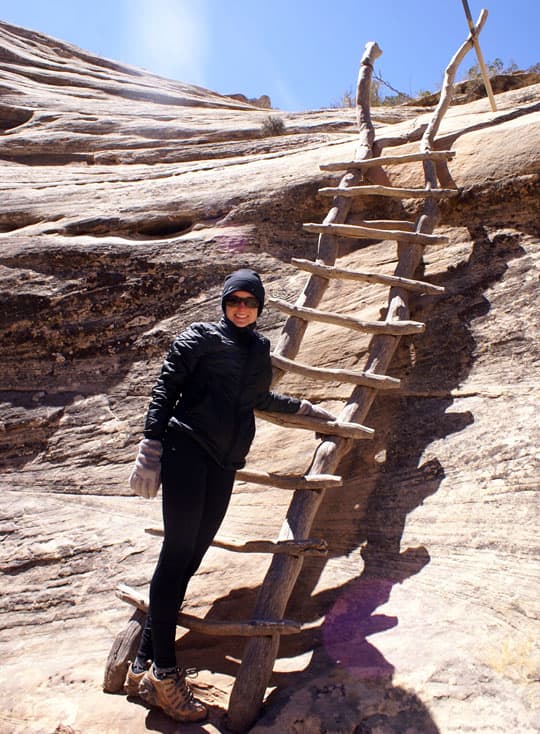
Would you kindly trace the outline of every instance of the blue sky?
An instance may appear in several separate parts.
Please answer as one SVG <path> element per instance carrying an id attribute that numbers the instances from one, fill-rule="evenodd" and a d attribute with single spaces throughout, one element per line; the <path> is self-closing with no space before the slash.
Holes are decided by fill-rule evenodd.
<path id="1" fill-rule="evenodd" d="M 316 109 L 338 103 L 343 94 L 355 86 L 359 60 L 367 41 L 376 40 L 383 51 L 375 69 L 394 87 L 410 95 L 426 89 L 438 89 L 449 60 L 466 37 L 468 30 L 461 0 L 261 0 L 0 0 L 0 19 L 51 35 L 104 57 L 139 66 L 163 76 L 203 86 L 223 94 L 242 93 L 251 98 L 268 93 L 275 108 L 286 110 Z M 506 66 L 514 61 L 521 69 L 540 61 L 540 0 L 468 0 L 475 21 L 484 6 L 490 13 L 480 41 L 486 62 L 500 57 Z M 457 76 L 460 80 L 476 61 L 472 51 L 466 58 Z"/>

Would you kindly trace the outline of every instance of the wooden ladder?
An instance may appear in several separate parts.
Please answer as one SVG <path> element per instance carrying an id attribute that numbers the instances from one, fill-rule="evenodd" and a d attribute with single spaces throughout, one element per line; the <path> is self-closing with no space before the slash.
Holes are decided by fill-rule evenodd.
<path id="1" fill-rule="evenodd" d="M 319 235 L 316 261 L 293 259 L 292 265 L 310 274 L 306 286 L 294 305 L 279 299 L 269 299 L 270 304 L 289 315 L 272 356 L 275 384 L 288 371 L 319 380 L 348 382 L 354 386 L 347 402 L 335 421 L 322 421 L 310 417 L 257 412 L 258 417 L 287 427 L 313 430 L 324 437 L 315 450 L 308 472 L 302 477 L 242 469 L 236 479 L 294 491 L 278 540 L 256 540 L 240 543 L 217 538 L 212 545 L 236 552 L 271 553 L 273 557 L 258 594 L 251 620 L 240 622 L 212 621 L 179 612 L 178 625 L 195 631 L 216 635 L 236 635 L 248 638 L 230 698 L 227 725 L 233 731 L 246 732 L 258 716 L 273 669 L 281 636 L 302 632 L 303 624 L 283 617 L 306 556 L 327 553 L 326 540 L 310 538 L 311 527 L 327 490 L 342 486 L 342 478 L 335 473 L 340 462 L 358 439 L 370 439 L 375 431 L 363 425 L 378 391 L 398 389 L 400 381 L 386 374 L 402 335 L 422 333 L 426 325 L 409 319 L 409 293 L 443 294 L 445 288 L 413 278 L 427 245 L 444 246 L 448 238 L 433 233 L 440 217 L 438 201 L 458 193 L 457 189 L 439 185 L 440 178 L 449 179 L 445 166 L 455 155 L 454 151 L 436 149 L 435 137 L 451 100 L 452 87 L 457 69 L 487 19 L 487 12 L 483 10 L 476 26 L 447 67 L 440 100 L 427 127 L 419 132 L 420 152 L 405 155 L 381 156 L 384 147 L 406 142 L 401 139 L 376 140 L 369 107 L 370 88 L 374 61 L 382 53 L 376 43 L 367 44 L 361 61 L 357 87 L 357 115 L 360 139 L 354 160 L 320 165 L 324 171 L 344 173 L 337 186 L 321 188 L 319 194 L 332 197 L 332 205 L 322 224 L 306 223 L 303 228 Z M 372 334 L 364 370 L 332 369 L 302 364 L 296 360 L 309 321 L 323 322 Z M 370 321 L 317 309 L 331 279 L 383 284 L 389 287 L 385 320 Z M 337 267 L 340 238 L 397 241 L 398 263 L 392 276 Z M 139 610 L 138 623 L 116 639 L 108 659 L 104 690 L 116 691 L 125 674 L 127 656 L 133 653 L 147 603 L 142 595 L 122 584 L 116 594 Z M 423 209 L 415 222 L 398 220 L 358 220 L 351 213 L 353 199 L 367 195 L 424 200 Z M 425 182 L 422 188 L 394 188 L 383 166 L 422 162 Z M 150 534 L 162 535 L 162 529 L 148 528 Z"/>

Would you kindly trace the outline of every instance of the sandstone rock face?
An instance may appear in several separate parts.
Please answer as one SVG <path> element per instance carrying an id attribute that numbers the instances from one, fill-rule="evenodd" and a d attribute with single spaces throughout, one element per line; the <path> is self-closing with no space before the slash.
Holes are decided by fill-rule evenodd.
<path id="1" fill-rule="evenodd" d="M 506 73 L 490 75 L 490 83 L 493 93 L 496 94 L 540 83 L 540 73 L 533 71 L 517 71 L 513 73 Z M 453 104 L 463 104 L 486 97 L 487 93 L 483 79 L 481 77 L 473 79 L 469 79 L 455 84 L 453 94 Z M 428 93 L 412 103 L 417 105 L 420 104 L 428 106 L 437 104 L 439 97 L 439 92 L 435 93 Z"/>
<path id="2" fill-rule="evenodd" d="M 239 93 L 227 95 L 233 99 L 248 103 L 254 106 L 267 109 L 271 109 L 272 106 L 270 97 L 267 95 L 262 95 L 257 98 L 247 98 L 246 95 Z"/>
<path id="3" fill-rule="evenodd" d="M 101 693 L 107 651 L 131 614 L 113 593 L 120 581 L 146 592 L 160 543 L 143 529 L 160 524 L 160 504 L 130 496 L 127 482 L 151 388 L 170 339 L 191 321 L 216 318 L 222 279 L 233 268 L 249 265 L 261 271 L 270 294 L 294 301 L 307 279 L 290 265 L 291 257 L 315 257 L 316 240 L 302 230 L 302 222 L 321 222 L 329 205 L 316 191 L 337 179 L 319 171 L 319 163 L 353 158 L 356 140 L 355 119 L 350 109 L 281 114 L 286 129 L 279 138 L 260 135 L 267 110 L 95 57 L 62 42 L 0 23 L 1 130 L 0 287 L 2 302 L 1 400 L 2 660 L 2 733 L 179 731 L 170 720 L 120 696 Z M 329 541 L 329 557 L 308 559 L 286 615 L 310 624 L 302 634 L 284 638 L 256 734 L 534 732 L 540 728 L 538 549 L 538 189 L 540 149 L 540 84 L 499 94 L 495 114 L 484 99 L 449 110 L 438 139 L 457 153 L 445 175 L 461 192 L 443 205 L 439 231 L 450 236 L 450 245 L 426 248 L 423 277 L 446 287 L 446 295 L 414 298 L 411 317 L 428 323 L 424 335 L 403 338 L 390 372 L 403 380 L 400 390 L 378 396 L 367 421 L 376 431 L 373 441 L 358 442 L 340 467 L 345 487 L 327 492 L 312 535 Z M 213 547 L 190 586 L 185 610 L 212 619 L 247 619 L 268 564 L 266 556 L 235 554 Z M 224 731 L 222 720 L 242 652 L 242 641 L 179 632 L 178 658 L 201 669 L 198 692 L 211 704 L 211 718 L 199 731 Z M 291 499 L 287 492 L 238 482 L 220 536 L 241 540 L 276 537 Z M 260 422 L 248 465 L 272 471 L 305 471 L 317 442 L 314 436 Z M 299 358 L 311 364 L 362 369 L 368 336 L 310 323 Z M 378 319 L 386 295 L 381 286 L 333 282 L 325 293 L 325 309 Z M 373 110 L 378 137 L 403 141 L 392 153 L 418 150 L 410 135 L 429 119 L 429 110 Z M 396 260 L 395 242 L 352 244 L 344 241 L 339 266 L 392 273 Z M 289 374 L 278 388 L 340 409 L 351 389 L 343 383 L 312 383 Z M 355 207 L 367 219 L 414 217 L 418 205 L 370 198 Z M 396 185 L 422 185 L 421 169 L 414 165 L 390 171 Z M 268 308 L 259 325 L 276 343 L 284 317 Z"/>

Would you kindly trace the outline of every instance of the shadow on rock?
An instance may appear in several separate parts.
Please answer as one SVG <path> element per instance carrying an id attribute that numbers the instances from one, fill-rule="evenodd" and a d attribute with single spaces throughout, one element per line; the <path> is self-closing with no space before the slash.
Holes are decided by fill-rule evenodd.
<path id="1" fill-rule="evenodd" d="M 413 692 L 392 684 L 391 677 L 366 678 L 362 673 L 353 668 L 335 667 L 328 661 L 323 674 L 308 681 L 298 681 L 298 686 L 279 691 L 271 695 L 257 724 L 250 730 L 250 734 L 263 734 L 268 731 L 283 734 L 319 734 L 326 731 L 335 734 L 439 734 L 439 730 L 425 705 Z"/>
<path id="2" fill-rule="evenodd" d="M 367 734 L 371 732 L 438 731 L 428 711 L 416 695 L 393 685 L 394 667 L 368 639 L 370 635 L 398 625 L 398 618 L 375 613 L 388 600 L 393 586 L 418 573 L 430 562 L 429 551 L 424 547 L 400 549 L 407 516 L 438 490 L 446 472 L 436 458 L 422 464 L 422 456 L 429 445 L 472 424 L 474 417 L 469 411 L 451 412 L 452 392 L 467 378 L 472 366 L 476 345 L 470 322 L 489 311 L 490 305 L 483 292 L 504 275 L 508 261 L 523 254 L 518 241 L 511 237 L 496 237 L 492 242 L 484 228 L 472 229 L 473 249 L 468 260 L 449 270 L 438 282 L 447 286 L 447 295 L 444 299 L 418 298 L 411 302 L 411 318 L 430 322 L 426 334 L 412 345 L 404 340 L 394 359 L 391 373 L 403 379 L 405 388 L 397 398 L 384 396 L 374 402 L 369 423 L 377 429 L 374 443 L 346 456 L 338 472 L 347 479 L 337 498 L 328 490 L 312 529 L 311 537 L 324 537 L 330 546 L 330 557 L 348 556 L 360 547 L 363 565 L 358 577 L 313 595 L 327 560 L 308 557 L 287 608 L 286 617 L 315 622 L 315 627 L 295 636 L 281 638 L 280 657 L 290 658 L 314 651 L 307 669 L 274 674 L 271 683 L 278 687 L 266 702 L 265 711 L 252 732 L 263 730 L 305 732 L 334 731 Z M 343 572 L 350 577 L 350 567 Z"/>
<path id="3" fill-rule="evenodd" d="M 452 391 L 464 382 L 471 369 L 476 345 L 471 328 L 471 321 L 489 311 L 489 302 L 483 294 L 485 290 L 504 276 L 508 261 L 524 253 L 514 237 L 496 237 L 492 242 L 483 228 L 471 230 L 473 249 L 468 259 L 446 273 L 438 282 L 447 287 L 447 295 L 442 299 L 418 298 L 411 303 L 411 318 L 428 322 L 426 333 L 412 343 L 403 339 L 392 363 L 390 372 L 403 380 L 404 388 L 396 398 L 389 394 L 379 395 L 371 408 L 369 424 L 376 428 L 375 439 L 367 445 L 361 442 L 358 451 L 351 452 L 344 458 L 338 471 L 346 479 L 337 501 L 334 493 L 327 491 L 312 529 L 312 537 L 323 537 L 328 541 L 331 557 L 345 556 L 361 546 L 364 565 L 361 577 L 401 581 L 420 570 L 430 560 L 426 549 L 400 551 L 401 539 L 408 515 L 438 489 L 444 477 L 444 469 L 436 458 L 422 464 L 422 457 L 427 447 L 435 441 L 462 430 L 475 419 L 470 412 L 452 412 Z M 303 618 L 317 619 L 328 610 L 337 590 L 312 595 L 327 559 L 307 558 L 287 611 L 290 617 L 301 611 Z"/>

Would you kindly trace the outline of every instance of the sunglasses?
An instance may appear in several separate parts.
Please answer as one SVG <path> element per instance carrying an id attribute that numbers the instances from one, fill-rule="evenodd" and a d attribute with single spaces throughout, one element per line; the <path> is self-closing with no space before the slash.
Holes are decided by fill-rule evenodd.
<path id="1" fill-rule="evenodd" d="M 225 304 L 228 306 L 239 306 L 243 303 L 247 308 L 256 309 L 259 305 L 258 300 L 254 297 L 240 297 L 232 295 L 233 296 L 228 296 L 225 300 Z"/>

